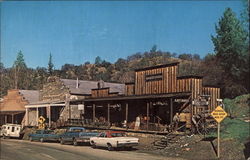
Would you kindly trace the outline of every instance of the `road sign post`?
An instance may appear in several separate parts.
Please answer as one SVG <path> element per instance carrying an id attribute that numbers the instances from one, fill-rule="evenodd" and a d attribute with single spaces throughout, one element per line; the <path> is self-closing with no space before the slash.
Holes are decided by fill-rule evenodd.
<path id="1" fill-rule="evenodd" d="M 221 106 L 217 106 L 215 110 L 211 113 L 212 117 L 216 120 L 218 124 L 218 128 L 217 133 L 218 131 L 218 136 L 217 141 L 218 139 L 217 144 L 217 156 L 219 159 L 220 155 L 220 123 L 227 115 L 227 114 Z"/>

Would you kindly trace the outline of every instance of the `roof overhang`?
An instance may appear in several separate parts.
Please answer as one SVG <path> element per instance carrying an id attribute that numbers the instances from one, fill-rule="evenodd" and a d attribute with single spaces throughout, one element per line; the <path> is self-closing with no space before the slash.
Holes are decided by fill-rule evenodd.
<path id="1" fill-rule="evenodd" d="M 36 103 L 33 104 L 25 105 L 25 108 L 37 108 L 48 107 L 53 106 L 51 107 L 56 106 L 64 106 L 67 104 L 64 102 L 53 102 L 55 103 L 51 102 L 53 103 L 40 103 L 34 104 Z"/>
<path id="2" fill-rule="evenodd" d="M 3 114 L 7 115 L 5 114 L 12 115 L 23 113 L 25 112 L 25 110 L 11 111 L 2 111 L 1 109 L 0 114 L 1 115 L 5 115 Z"/>
<path id="3" fill-rule="evenodd" d="M 125 96 L 110 97 L 94 98 L 87 98 L 82 101 L 86 102 L 90 102 L 101 101 L 105 101 L 120 100 L 120 101 L 125 100 L 140 100 L 144 99 L 148 100 L 149 99 L 166 98 L 175 98 L 179 97 L 190 96 L 191 94 L 191 92 L 180 92 L 176 93 L 161 94 L 145 95 L 141 95 Z"/>

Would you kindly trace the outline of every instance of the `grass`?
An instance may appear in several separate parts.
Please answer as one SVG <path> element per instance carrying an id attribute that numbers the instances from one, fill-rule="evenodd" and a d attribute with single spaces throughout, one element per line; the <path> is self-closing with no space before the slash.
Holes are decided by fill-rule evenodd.
<path id="1" fill-rule="evenodd" d="M 241 143 L 245 142 L 249 137 L 250 139 L 250 124 L 249 122 L 245 122 L 244 119 L 250 119 L 250 110 L 249 106 L 250 102 L 250 94 L 245 94 L 247 95 L 242 95 L 237 97 L 233 99 L 224 99 L 223 102 L 224 103 L 226 112 L 230 115 L 221 122 L 221 137 L 227 139 L 234 139 L 239 142 Z M 215 132 L 210 134 L 210 136 L 217 136 L 217 132 Z"/>
<path id="2" fill-rule="evenodd" d="M 249 137 L 250 133 L 250 130 L 249 123 L 239 119 L 234 119 L 226 118 L 221 124 L 221 134 L 222 138 L 236 139 L 237 141 L 242 142 L 246 141 Z"/>

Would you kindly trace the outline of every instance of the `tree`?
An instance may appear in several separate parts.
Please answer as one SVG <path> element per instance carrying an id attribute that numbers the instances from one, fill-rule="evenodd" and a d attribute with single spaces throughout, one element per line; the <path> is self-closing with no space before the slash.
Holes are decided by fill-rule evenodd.
<path id="1" fill-rule="evenodd" d="M 49 56 L 48 68 L 48 72 L 50 76 L 54 73 L 53 72 L 54 65 L 52 61 L 52 57 L 51 52 Z"/>
<path id="2" fill-rule="evenodd" d="M 249 59 L 248 48 L 247 35 L 241 22 L 237 18 L 234 12 L 229 8 L 227 8 L 222 16 L 219 20 L 219 24 L 215 26 L 216 32 L 216 36 L 212 36 L 212 41 L 215 47 L 215 52 L 218 62 L 225 71 L 227 75 L 227 79 L 230 79 L 237 84 L 241 83 L 244 87 L 240 89 L 242 89 L 242 93 L 247 91 L 249 79 L 248 74 L 249 76 Z"/>
<path id="3" fill-rule="evenodd" d="M 192 54 L 188 54 L 185 53 L 181 54 L 178 56 L 180 59 L 187 60 L 192 60 Z"/>
<path id="4" fill-rule="evenodd" d="M 223 16 L 219 21 L 219 26 L 216 25 L 215 29 L 216 29 L 217 36 L 212 36 L 212 40 L 214 44 L 216 56 L 221 60 L 221 64 L 224 68 L 225 69 L 229 71 L 233 74 L 241 67 L 241 61 L 244 61 L 244 58 L 248 55 L 246 51 L 246 41 L 247 37 L 246 33 L 245 33 L 241 23 L 236 17 L 236 16 L 230 8 L 227 8 Z M 242 63 L 245 64 L 245 62 Z"/>
<path id="5" fill-rule="evenodd" d="M 15 86 L 16 90 L 18 88 L 23 89 L 27 86 L 23 83 L 27 82 L 25 80 L 26 75 L 27 67 L 24 60 L 24 55 L 23 57 L 22 51 L 19 51 L 17 55 L 17 57 L 15 61 L 14 62 L 12 69 L 12 71 L 14 71 Z"/>
<path id="6" fill-rule="evenodd" d="M 153 45 L 153 46 L 150 51 L 152 53 L 156 52 L 157 48 L 157 45 Z"/>
<path id="7" fill-rule="evenodd" d="M 95 63 L 96 65 L 100 65 L 102 62 L 102 60 L 100 56 L 97 56 L 95 59 Z"/>

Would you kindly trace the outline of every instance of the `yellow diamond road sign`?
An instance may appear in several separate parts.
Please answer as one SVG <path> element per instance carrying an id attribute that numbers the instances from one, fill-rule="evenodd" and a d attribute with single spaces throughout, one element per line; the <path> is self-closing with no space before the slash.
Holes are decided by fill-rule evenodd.
<path id="1" fill-rule="evenodd" d="M 227 116 L 227 114 L 221 106 L 217 106 L 215 110 L 211 113 L 212 117 L 219 123 Z"/>

